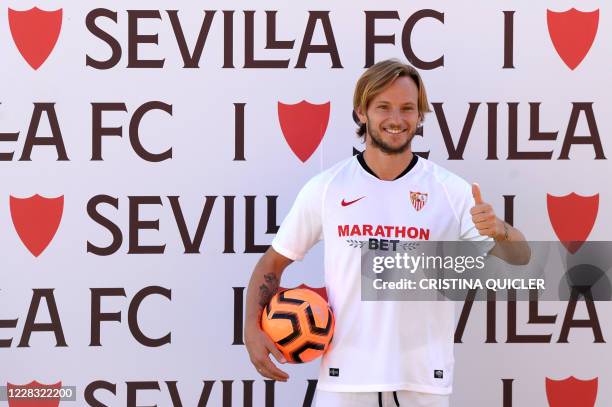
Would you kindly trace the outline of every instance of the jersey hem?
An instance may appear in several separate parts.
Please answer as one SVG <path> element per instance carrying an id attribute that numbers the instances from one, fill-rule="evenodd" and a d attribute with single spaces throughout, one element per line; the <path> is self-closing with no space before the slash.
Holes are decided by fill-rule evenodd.
<path id="1" fill-rule="evenodd" d="M 379 392 L 398 391 L 402 390 L 411 391 L 429 394 L 444 395 L 450 395 L 452 392 L 452 386 L 448 387 L 440 387 L 411 383 L 389 384 L 363 385 L 330 384 L 326 384 L 319 381 L 317 385 L 317 390 L 336 392 Z"/>

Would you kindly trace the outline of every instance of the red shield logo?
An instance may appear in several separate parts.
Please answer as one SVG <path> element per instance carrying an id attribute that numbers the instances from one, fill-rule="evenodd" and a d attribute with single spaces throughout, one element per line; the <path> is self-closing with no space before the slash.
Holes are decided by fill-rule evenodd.
<path id="1" fill-rule="evenodd" d="M 564 12 L 555 12 L 547 9 L 547 22 L 549 34 L 553 44 L 558 54 L 567 66 L 573 70 L 579 65 L 586 56 L 590 49 L 594 41 L 598 28 L 599 14 L 599 10 L 588 12 L 582 12 L 573 8 Z"/>
<path id="2" fill-rule="evenodd" d="M 296 104 L 290 105 L 278 102 L 278 116 L 282 132 L 287 143 L 296 156 L 303 162 L 309 159 L 321 142 L 327 128 L 330 112 L 330 102 L 317 105 L 304 100 Z"/>
<path id="3" fill-rule="evenodd" d="M 55 198 L 45 198 L 39 195 L 35 195 L 29 198 L 16 198 L 10 195 L 10 210 L 13 224 L 21 240 L 28 250 L 37 258 L 51 242 L 60 224 L 63 212 L 64 202 L 64 197 L 62 196 Z"/>
<path id="4" fill-rule="evenodd" d="M 36 381 L 33 381 L 26 385 L 14 385 L 8 382 L 7 385 L 8 407 L 57 407 L 60 403 L 60 397 L 49 397 L 54 396 L 53 389 L 60 389 L 62 385 L 61 382 L 49 385 L 42 384 Z"/>
<path id="5" fill-rule="evenodd" d="M 418 211 L 419 211 L 423 208 L 427 201 L 428 197 L 428 193 L 415 192 L 411 191 L 410 192 L 410 200 L 414 208 Z"/>
<path id="6" fill-rule="evenodd" d="M 585 197 L 572 193 L 565 196 L 558 197 L 547 194 L 547 206 L 550 222 L 557 237 L 570 253 L 575 254 L 585 241 L 593 228 L 597 216 L 599 200 L 599 194 L 588 197 Z"/>
<path id="7" fill-rule="evenodd" d="M 580 380 L 572 376 L 563 380 L 553 380 L 546 377 L 546 391 L 548 402 L 550 407 L 594 407 L 597 398 L 598 382 L 598 378 L 587 380 Z"/>
<path id="8" fill-rule="evenodd" d="M 57 42 L 60 33 L 62 22 L 62 9 L 51 11 L 45 11 L 35 7 L 26 11 L 16 11 L 9 8 L 8 15 L 10 30 L 14 41 L 18 49 L 22 56 L 35 71 L 43 64 L 50 54 Z"/>

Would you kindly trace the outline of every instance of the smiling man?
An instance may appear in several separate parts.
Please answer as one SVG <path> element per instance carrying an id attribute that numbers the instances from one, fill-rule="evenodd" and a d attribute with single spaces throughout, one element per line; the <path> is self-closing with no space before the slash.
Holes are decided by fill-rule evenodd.
<path id="1" fill-rule="evenodd" d="M 361 301 L 361 251 L 346 240 L 367 240 L 372 237 L 381 239 L 446 241 L 471 240 L 490 242 L 491 253 L 511 263 L 524 264 L 530 259 L 527 244 L 512 244 L 508 242 L 525 242 L 522 233 L 496 217 L 491 206 L 483 201 L 478 184 L 472 184 L 437 165 L 412 153 L 411 142 L 429 110 L 425 88 L 417 70 L 396 60 L 386 60 L 373 65 L 358 79 L 353 100 L 354 114 L 359 120 L 358 136 L 365 138 L 365 152 L 341 162 L 311 179 L 302 189 L 268 250 L 255 267 L 248 287 L 245 329 L 245 341 L 252 363 L 264 377 L 285 381 L 289 377 L 268 358 L 271 352 L 281 364 L 285 361 L 270 339 L 262 332 L 258 322 L 263 308 L 278 289 L 282 272 L 292 261 L 301 259 L 316 242 L 324 239 L 325 259 L 325 281 L 329 302 L 335 314 L 336 326 L 330 350 L 323 355 L 317 387 L 316 407 L 392 406 L 447 407 L 452 389 L 453 363 L 454 303 L 448 302 Z"/>

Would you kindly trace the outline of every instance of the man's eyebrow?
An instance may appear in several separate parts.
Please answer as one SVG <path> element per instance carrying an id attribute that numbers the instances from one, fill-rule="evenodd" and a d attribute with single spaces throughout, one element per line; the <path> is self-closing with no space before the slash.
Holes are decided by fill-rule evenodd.
<path id="1" fill-rule="evenodd" d="M 377 105 L 384 104 L 390 104 L 390 102 L 385 100 L 381 100 L 376 102 Z M 402 106 L 413 105 L 413 107 L 417 103 L 410 101 L 402 104 Z"/>

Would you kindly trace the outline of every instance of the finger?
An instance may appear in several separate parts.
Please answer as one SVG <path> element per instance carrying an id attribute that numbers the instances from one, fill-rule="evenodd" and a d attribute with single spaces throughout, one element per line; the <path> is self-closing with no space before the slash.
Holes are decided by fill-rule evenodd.
<path id="1" fill-rule="evenodd" d="M 480 232 L 482 234 L 487 234 L 487 235 L 494 229 L 490 224 L 486 223 L 482 222 L 484 223 L 476 223 L 475 226 L 479 233 Z"/>
<path id="2" fill-rule="evenodd" d="M 267 356 L 263 362 L 262 371 L 261 373 L 267 377 L 277 380 L 282 381 L 286 381 L 289 377 L 287 373 L 281 370 L 271 361 Z"/>
<path id="3" fill-rule="evenodd" d="M 484 229 L 479 229 L 479 233 L 482 235 L 492 237 L 494 236 L 494 229 L 492 228 L 482 228 Z"/>
<path id="4" fill-rule="evenodd" d="M 257 371 L 265 378 L 270 379 L 277 381 L 286 381 L 281 379 L 280 378 L 275 376 L 272 372 L 269 371 L 269 369 L 263 368 L 262 368 Z"/>
<path id="5" fill-rule="evenodd" d="M 472 194 L 475 201 L 475 204 L 478 205 L 484 203 L 483 199 L 482 198 L 480 188 L 478 183 L 472 183 Z"/>
<path id="6" fill-rule="evenodd" d="M 474 216 L 475 215 L 482 214 L 486 213 L 489 209 L 488 205 L 486 204 L 479 204 L 477 205 L 476 205 L 470 209 L 470 214 Z"/>
<path id="7" fill-rule="evenodd" d="M 470 209 L 470 214 L 474 215 L 481 214 L 485 214 L 494 215 L 494 210 L 492 206 L 490 204 L 486 203 L 481 203 L 483 204 L 478 204 L 474 206 Z"/>
<path id="8" fill-rule="evenodd" d="M 281 378 L 276 377 L 269 369 L 265 367 L 262 367 L 257 369 L 259 374 L 268 379 L 283 381 L 279 379 Z"/>
<path id="9" fill-rule="evenodd" d="M 280 377 L 276 377 L 272 369 L 271 368 L 272 363 L 268 357 L 267 356 L 265 357 L 267 358 L 258 360 L 254 365 L 255 366 L 258 373 L 267 378 L 276 380 Z"/>
<path id="10" fill-rule="evenodd" d="M 488 223 L 494 224 L 494 217 L 489 213 L 481 213 L 472 216 L 472 220 L 474 224 L 483 223 L 485 222 Z"/>
<path id="11" fill-rule="evenodd" d="M 267 340 L 269 341 L 266 341 L 266 347 L 268 350 L 274 357 L 278 362 L 283 364 L 287 362 L 286 358 L 284 356 L 281 351 L 277 348 L 271 340 Z"/>
<path id="12" fill-rule="evenodd" d="M 475 225 L 479 225 L 478 224 L 483 222 L 487 220 L 486 219 L 485 215 L 481 214 L 477 214 L 479 215 L 474 215 L 472 216 L 472 220 Z"/>

